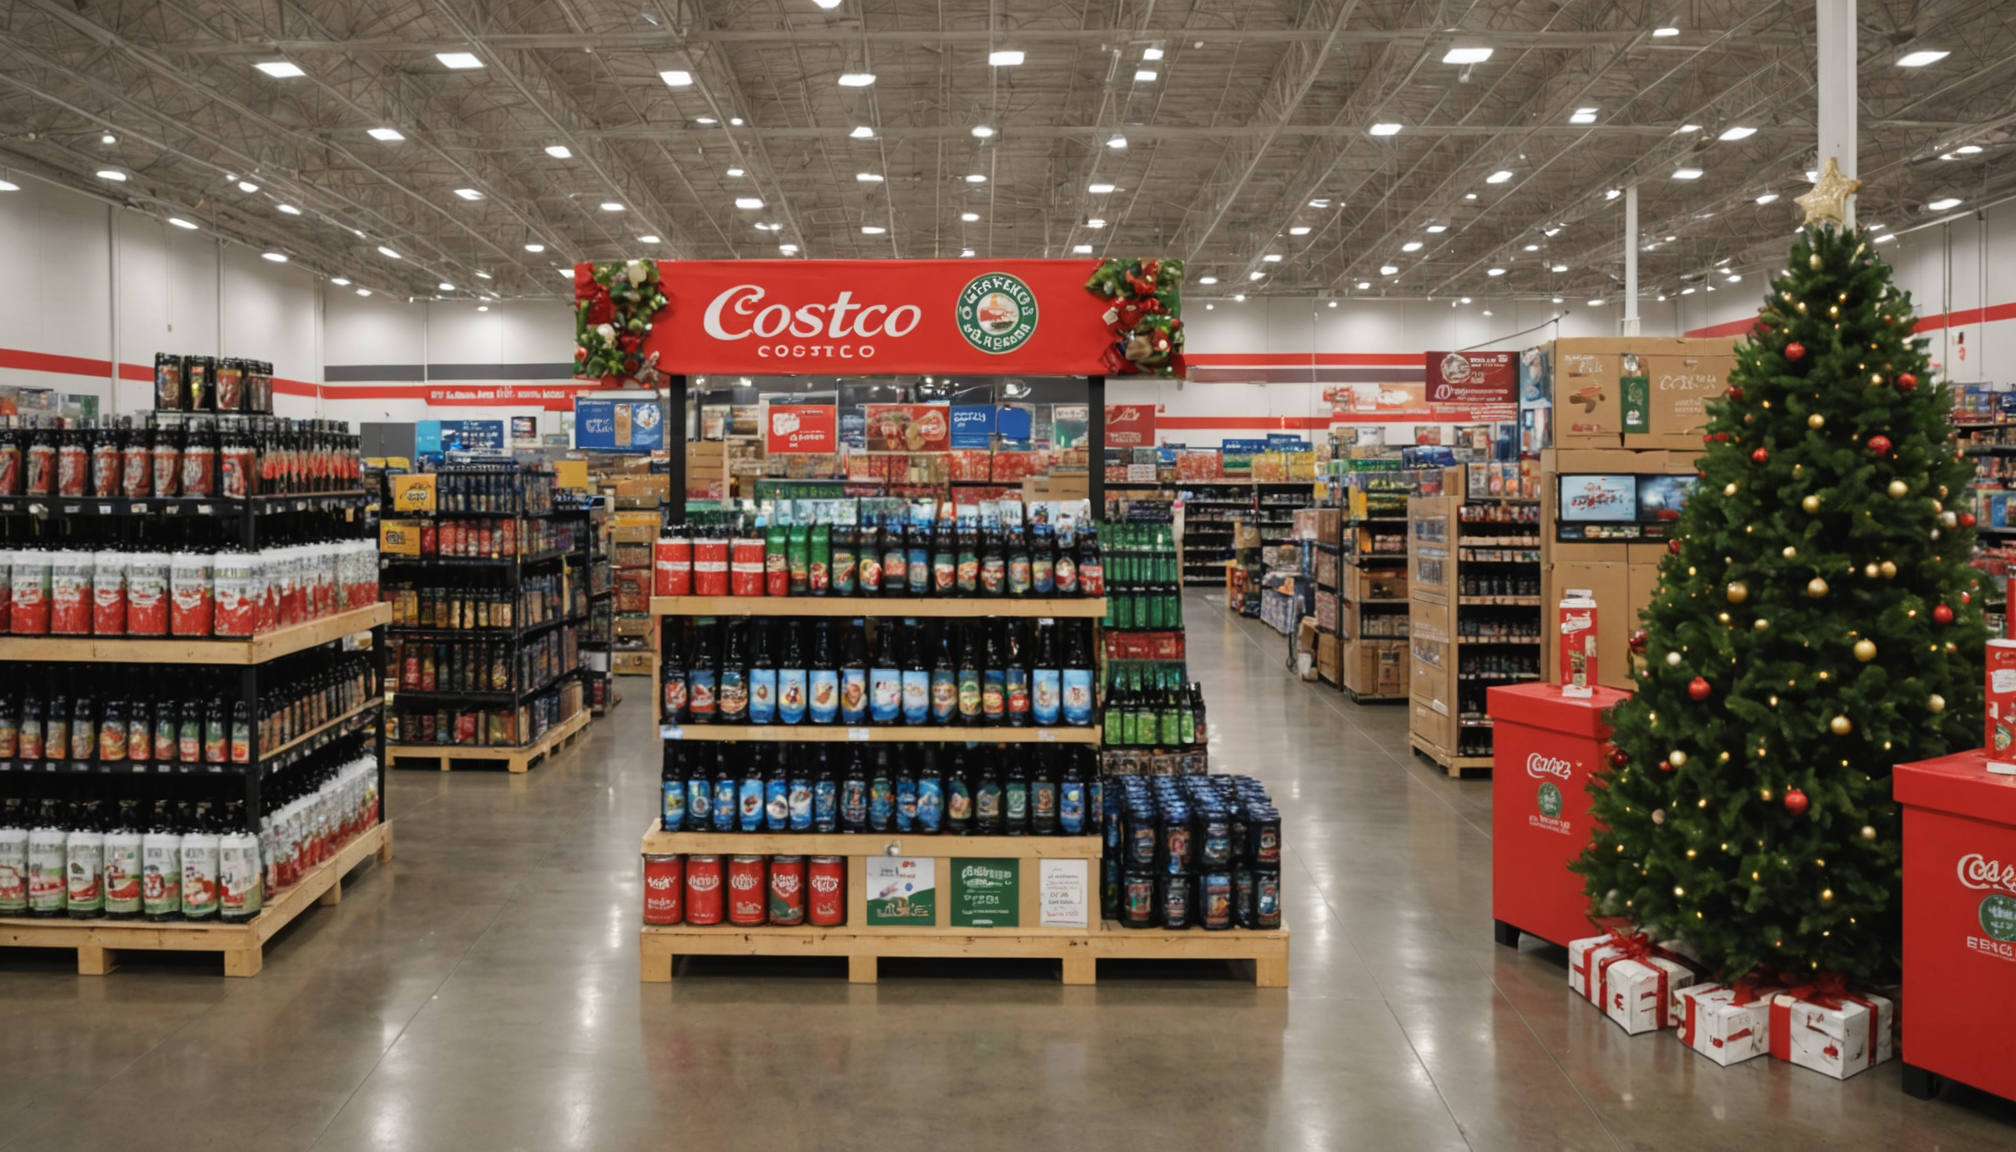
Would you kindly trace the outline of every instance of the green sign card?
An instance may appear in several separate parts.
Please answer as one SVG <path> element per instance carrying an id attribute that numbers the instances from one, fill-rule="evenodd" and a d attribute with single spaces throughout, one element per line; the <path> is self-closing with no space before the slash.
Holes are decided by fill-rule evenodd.
<path id="1" fill-rule="evenodd" d="M 871 926 L 933 926 L 936 922 L 935 885 L 935 859 L 929 858 L 868 857 L 866 863 L 867 917 Z"/>
<path id="2" fill-rule="evenodd" d="M 952 878 L 950 923 L 954 927 L 1002 928 L 1019 926 L 1019 860 L 1014 858 L 958 858 L 951 861 Z"/>

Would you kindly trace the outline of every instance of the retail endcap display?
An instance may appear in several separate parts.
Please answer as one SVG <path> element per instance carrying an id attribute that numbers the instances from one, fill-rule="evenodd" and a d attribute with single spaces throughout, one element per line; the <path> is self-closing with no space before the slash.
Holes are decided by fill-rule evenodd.
<path id="1" fill-rule="evenodd" d="M 264 361 L 156 352 L 154 359 L 154 407 L 162 411 L 212 411 L 230 413 L 271 413 L 273 408 L 273 364 Z"/>
<path id="2" fill-rule="evenodd" d="M 1106 783 L 1103 820 L 1104 851 L 1100 884 L 1102 916 L 1130 928 L 1274 929 L 1281 925 L 1280 869 L 1282 848 L 1280 816 L 1262 785 L 1249 777 L 1210 775 L 1157 777 L 1115 776 Z"/>

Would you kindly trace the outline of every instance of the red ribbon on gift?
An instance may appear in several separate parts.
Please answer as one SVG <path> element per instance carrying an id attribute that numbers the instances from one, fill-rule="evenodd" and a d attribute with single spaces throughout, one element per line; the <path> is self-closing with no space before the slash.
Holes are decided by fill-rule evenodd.
<path id="1" fill-rule="evenodd" d="M 1866 1048 L 1869 1066 L 1874 1066 L 1879 1045 L 1878 1029 L 1885 1023 L 1876 1005 L 1866 998 L 1848 991 L 1845 974 L 1833 971 L 1822 971 L 1815 974 L 1810 983 L 1786 989 L 1773 995 L 1770 1009 L 1771 1053 L 1774 1058 L 1790 1060 L 1791 1004 L 1783 1001 L 1805 1002 L 1824 1009 L 1840 1011 L 1847 1002 L 1861 1005 L 1871 1016 Z"/>

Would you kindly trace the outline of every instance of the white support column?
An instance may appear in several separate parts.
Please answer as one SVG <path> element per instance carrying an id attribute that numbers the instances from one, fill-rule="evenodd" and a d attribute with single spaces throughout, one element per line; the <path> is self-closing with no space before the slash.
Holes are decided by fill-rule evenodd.
<path id="1" fill-rule="evenodd" d="M 1638 214 L 1638 186 L 1634 183 L 1625 188 L 1625 264 L 1624 311 L 1621 335 L 1629 337 L 1640 335 L 1639 296 L 1639 270 L 1640 232 Z"/>
<path id="2" fill-rule="evenodd" d="M 1857 53 L 1856 0 L 1815 0 L 1817 21 L 1817 72 L 1818 146 L 1816 164 L 1823 164 L 1828 157 L 1833 157 L 1844 176 L 1853 177 L 1857 174 Z M 1855 227 L 1855 203 L 1851 197 L 1845 211 L 1845 227 Z"/>

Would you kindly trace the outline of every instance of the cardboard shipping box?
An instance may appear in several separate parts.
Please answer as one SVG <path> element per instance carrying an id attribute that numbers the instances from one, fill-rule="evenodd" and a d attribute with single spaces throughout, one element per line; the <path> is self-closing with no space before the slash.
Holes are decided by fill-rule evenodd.
<path id="1" fill-rule="evenodd" d="M 1354 640 L 1343 644 L 1343 686 L 1360 695 L 1394 697 L 1406 692 L 1408 666 L 1410 658 L 1406 642 Z"/>
<path id="2" fill-rule="evenodd" d="M 1640 628 L 1639 613 L 1650 601 L 1658 581 L 1657 565 L 1619 562 L 1562 562 L 1545 568 L 1543 580 L 1543 678 L 1550 683 L 1560 683 L 1557 607 L 1568 589 L 1586 589 L 1592 592 L 1597 604 L 1598 682 L 1603 686 L 1625 691 L 1634 690 L 1629 637 Z"/>
<path id="3" fill-rule="evenodd" d="M 1621 339 L 1575 338 L 1557 340 L 1552 347 L 1554 371 L 1553 442 L 1560 447 L 1619 448 L 1623 429 L 1621 397 L 1624 357 L 1629 343 Z"/>
<path id="4" fill-rule="evenodd" d="M 1702 428 L 1708 423 L 1707 403 L 1727 392 L 1727 378 L 1735 366 L 1734 338 L 1632 341 L 1634 348 L 1644 347 L 1641 357 L 1643 376 L 1625 380 L 1622 392 L 1623 441 L 1627 448 L 1699 449 Z"/>

